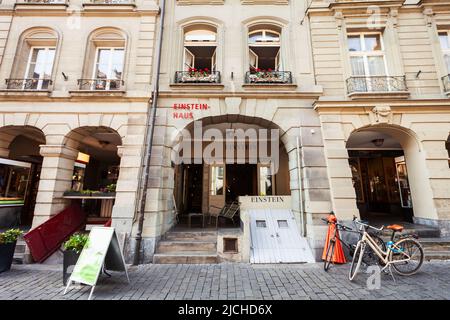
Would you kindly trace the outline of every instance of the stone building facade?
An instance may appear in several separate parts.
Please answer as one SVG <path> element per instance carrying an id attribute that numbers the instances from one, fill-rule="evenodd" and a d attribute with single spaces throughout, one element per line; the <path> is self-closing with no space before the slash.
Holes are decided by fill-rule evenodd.
<path id="1" fill-rule="evenodd" d="M 327 226 L 320 220 L 333 210 L 341 221 L 357 216 L 379 221 L 406 221 L 438 227 L 442 235 L 450 234 L 450 172 L 449 167 L 450 99 L 449 71 L 450 65 L 450 3 L 446 1 L 396 1 L 192 0 L 167 1 L 161 57 L 160 88 L 157 104 L 148 189 L 143 230 L 143 262 L 150 262 L 161 237 L 177 223 L 177 212 L 212 212 L 237 195 L 288 196 L 298 229 L 319 259 Z M 74 184 L 74 165 L 82 152 L 119 168 L 114 206 L 112 210 L 112 224 L 125 238 L 126 256 L 131 257 L 138 225 L 137 216 L 144 150 L 147 113 L 150 107 L 159 11 L 158 1 L 41 1 L 4 0 L 1 4 L 0 76 L 7 81 L 0 85 L 0 156 L 16 160 L 33 159 L 38 162 L 40 174 L 31 226 L 37 226 L 66 207 L 72 201 L 63 195 Z M 201 155 L 193 154 L 191 163 L 176 163 L 174 155 L 182 132 L 194 133 L 197 120 L 203 130 L 215 128 L 223 134 L 228 129 L 276 129 L 279 133 L 280 170 L 272 175 L 263 163 L 211 163 L 196 162 Z"/>

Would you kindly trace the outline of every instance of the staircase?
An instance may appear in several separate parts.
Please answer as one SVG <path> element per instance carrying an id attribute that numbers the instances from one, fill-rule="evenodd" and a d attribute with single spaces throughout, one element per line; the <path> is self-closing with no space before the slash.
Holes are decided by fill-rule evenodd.
<path id="1" fill-rule="evenodd" d="M 23 264 L 24 256 L 26 248 L 26 243 L 23 238 L 22 235 L 21 237 L 17 239 L 16 246 L 13 258 L 13 263 L 16 264 Z"/>
<path id="2" fill-rule="evenodd" d="M 426 261 L 433 260 L 450 260 L 450 238 L 440 237 L 440 233 L 439 229 L 429 226 L 416 224 L 406 223 L 401 223 L 404 227 L 403 234 L 410 233 L 415 234 L 419 236 L 419 241 L 422 245 Z M 388 241 L 391 231 L 387 230 L 383 230 L 383 238 Z"/>
<path id="3" fill-rule="evenodd" d="M 170 231 L 165 234 L 164 238 L 159 241 L 156 248 L 156 251 L 153 257 L 153 263 L 158 264 L 209 264 L 218 262 L 217 251 L 217 231 L 183 231 Z"/>

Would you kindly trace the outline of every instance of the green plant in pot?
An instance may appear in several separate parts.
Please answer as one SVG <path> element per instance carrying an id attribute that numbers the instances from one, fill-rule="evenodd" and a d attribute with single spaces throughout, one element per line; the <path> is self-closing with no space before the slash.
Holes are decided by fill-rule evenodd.
<path id="1" fill-rule="evenodd" d="M 79 257 L 81 252 L 86 244 L 88 240 L 88 235 L 81 233 L 74 233 L 64 244 L 63 267 L 63 282 L 65 286 L 67 281 L 68 280 L 73 269 Z"/>
<path id="2" fill-rule="evenodd" d="M 24 233 L 19 229 L 10 229 L 6 231 L 1 233 L 0 234 L 0 273 L 6 271 L 10 270 L 14 255 L 17 239 Z"/>

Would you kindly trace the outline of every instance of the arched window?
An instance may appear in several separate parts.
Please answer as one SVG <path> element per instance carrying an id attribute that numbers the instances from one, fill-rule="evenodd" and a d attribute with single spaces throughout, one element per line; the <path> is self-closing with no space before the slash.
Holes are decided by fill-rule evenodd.
<path id="1" fill-rule="evenodd" d="M 48 90 L 52 83 L 55 55 L 58 43 L 58 36 L 56 32 L 49 28 L 36 28 L 25 32 L 20 38 L 10 79 L 7 79 L 7 88 L 19 90 Z"/>
<path id="2" fill-rule="evenodd" d="M 217 32 L 216 28 L 208 25 L 196 25 L 194 26 L 186 27 L 184 30 L 184 44 L 183 67 L 184 71 L 189 71 L 193 69 L 207 71 L 216 71 L 216 61 L 217 39 Z"/>
<path id="3" fill-rule="evenodd" d="M 119 90 L 123 88 L 123 77 L 126 42 L 126 38 L 122 32 L 114 29 L 102 29 L 95 32 L 89 37 L 88 47 L 85 65 L 83 72 L 83 79 L 79 79 L 79 85 L 81 90 Z"/>
<path id="4" fill-rule="evenodd" d="M 250 28 L 248 36 L 249 60 L 249 64 L 250 72 L 255 72 L 261 70 L 270 72 L 273 71 L 282 71 L 281 48 L 281 29 L 277 27 L 273 26 L 258 25 Z"/>

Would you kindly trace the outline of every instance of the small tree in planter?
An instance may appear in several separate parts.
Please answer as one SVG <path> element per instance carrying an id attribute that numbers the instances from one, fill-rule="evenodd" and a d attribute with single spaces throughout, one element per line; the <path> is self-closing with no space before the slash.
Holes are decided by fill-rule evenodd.
<path id="1" fill-rule="evenodd" d="M 5 271 L 9 271 L 13 260 L 17 239 L 24 233 L 20 229 L 10 229 L 0 234 L 0 273 Z"/>
<path id="2" fill-rule="evenodd" d="M 71 273 L 72 271 L 68 272 L 68 268 L 75 265 L 79 257 L 81 252 L 88 240 L 88 235 L 80 233 L 74 233 L 64 244 L 63 267 L 63 282 L 65 286 L 69 278 Z"/>

